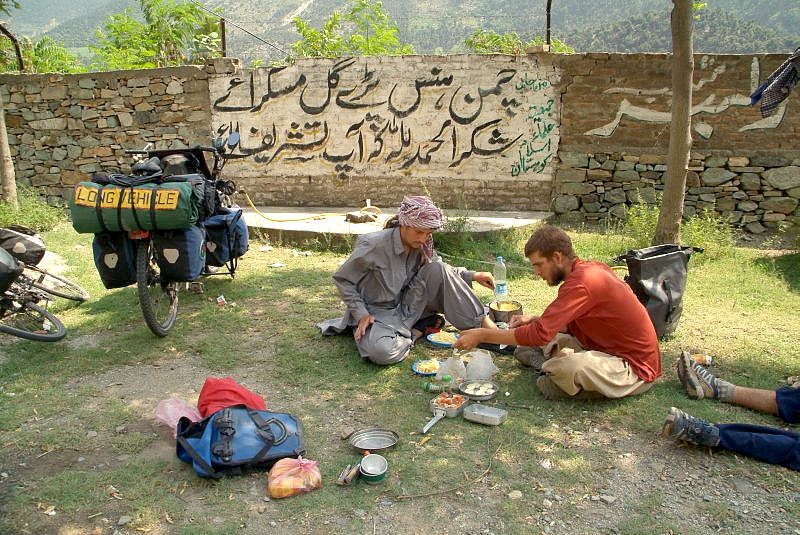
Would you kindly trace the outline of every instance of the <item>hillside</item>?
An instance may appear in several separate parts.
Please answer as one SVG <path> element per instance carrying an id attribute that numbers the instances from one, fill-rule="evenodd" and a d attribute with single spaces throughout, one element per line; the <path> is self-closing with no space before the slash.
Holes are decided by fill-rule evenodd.
<path id="1" fill-rule="evenodd" d="M 385 8 L 400 29 L 402 40 L 413 44 L 418 53 L 465 53 L 464 40 L 477 29 L 492 30 L 500 33 L 515 31 L 526 39 L 545 35 L 545 0 L 510 0 L 384 0 Z M 671 50 L 669 19 L 672 2 L 668 0 L 553 0 L 551 34 L 580 51 L 666 52 Z M 768 52 L 789 53 L 799 44 L 800 3 L 795 0 L 772 0 L 758 3 L 747 0 L 708 0 L 709 8 L 697 19 L 695 31 L 695 48 L 698 52 L 741 53 Z M 202 3 L 210 9 L 221 8 L 226 18 L 233 23 L 227 26 L 229 54 L 246 59 L 283 59 L 298 36 L 290 19 L 299 16 L 318 26 L 335 10 L 346 11 L 348 0 L 206 0 Z M 72 48 L 84 47 L 93 41 L 95 28 L 102 25 L 109 15 L 132 6 L 137 13 L 139 0 L 24 0 L 22 9 L 14 10 L 10 28 L 19 35 L 37 36 L 46 33 Z M 259 36 L 259 40 L 238 29 L 237 25 Z"/>

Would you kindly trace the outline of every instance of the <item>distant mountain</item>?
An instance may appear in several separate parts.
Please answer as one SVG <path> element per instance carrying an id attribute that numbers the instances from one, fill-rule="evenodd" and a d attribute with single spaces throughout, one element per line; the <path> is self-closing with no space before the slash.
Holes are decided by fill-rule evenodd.
<path id="1" fill-rule="evenodd" d="M 400 29 L 402 39 L 412 44 L 418 53 L 461 53 L 466 51 L 464 40 L 478 28 L 502 33 L 515 31 L 526 40 L 546 35 L 545 0 L 384 0 L 385 8 Z M 672 0 L 552 0 L 551 35 L 580 51 L 671 52 L 670 19 Z M 800 44 L 800 2 L 796 0 L 708 0 L 709 8 L 700 13 L 695 28 L 695 50 L 699 52 L 734 53 L 789 53 Z M 348 0 L 191 0 L 212 9 L 220 7 L 227 20 L 228 54 L 248 61 L 284 58 L 298 37 L 291 20 L 296 15 L 319 27 L 335 9 L 345 13 Z M 139 0 L 22 0 L 22 9 L 12 11 L 10 29 L 18 34 L 35 37 L 46 33 L 76 50 L 94 41 L 95 28 L 102 25 L 109 15 L 131 7 L 138 13 Z M 257 36 L 253 37 L 238 26 Z"/>

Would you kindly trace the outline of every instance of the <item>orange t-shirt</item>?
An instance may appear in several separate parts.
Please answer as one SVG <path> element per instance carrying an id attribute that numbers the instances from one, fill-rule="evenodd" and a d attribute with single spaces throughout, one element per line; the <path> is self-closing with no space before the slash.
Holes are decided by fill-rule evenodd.
<path id="1" fill-rule="evenodd" d="M 621 358 L 628 362 L 635 374 L 648 383 L 661 375 L 661 361 L 656 333 L 645 307 L 641 304 L 629 286 L 623 281 L 604 263 L 576 260 L 572 263 L 572 270 L 560 287 L 556 298 L 537 320 L 515 329 L 515 337 L 518 345 L 543 346 L 553 339 L 558 332 L 567 332 L 575 337 L 586 350 L 598 350 Z"/>

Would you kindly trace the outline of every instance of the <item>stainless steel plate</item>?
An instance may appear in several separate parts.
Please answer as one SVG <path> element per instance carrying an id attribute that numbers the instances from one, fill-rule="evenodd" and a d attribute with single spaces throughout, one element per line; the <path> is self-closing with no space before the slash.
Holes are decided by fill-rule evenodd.
<path id="1" fill-rule="evenodd" d="M 374 452 L 388 449 L 396 445 L 399 439 L 398 434 L 393 431 L 387 429 L 373 428 L 366 428 L 354 432 L 350 437 L 349 442 L 356 450 Z"/>
<path id="2" fill-rule="evenodd" d="M 459 384 L 459 389 L 461 393 L 470 399 L 478 401 L 488 400 L 493 398 L 496 395 L 500 388 L 498 384 L 492 381 L 474 379 L 476 380 L 468 380 L 464 381 Z M 484 388 L 469 388 L 473 385 L 491 385 Z M 480 392 L 486 391 L 486 393 L 475 393 L 476 390 Z"/>

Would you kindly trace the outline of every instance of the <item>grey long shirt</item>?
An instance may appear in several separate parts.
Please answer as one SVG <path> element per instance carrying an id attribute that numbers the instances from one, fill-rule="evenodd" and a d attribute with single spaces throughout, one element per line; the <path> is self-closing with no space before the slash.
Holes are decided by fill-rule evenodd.
<path id="1" fill-rule="evenodd" d="M 361 318 L 371 313 L 376 319 L 394 327 L 399 331 L 404 331 L 410 327 L 402 320 L 407 314 L 398 310 L 404 290 L 422 265 L 424 258 L 421 250 L 415 249 L 407 252 L 400 238 L 400 229 L 395 227 L 360 236 L 357 240 L 352 254 L 333 275 L 334 282 L 348 310 L 344 317 L 323 322 L 318 325 L 326 335 L 341 332 L 349 326 L 356 325 Z M 467 285 L 471 285 L 474 272 L 463 268 L 454 268 Z M 424 307 L 426 303 L 403 303 L 409 307 Z M 434 253 L 433 262 L 442 262 L 441 258 Z"/>

